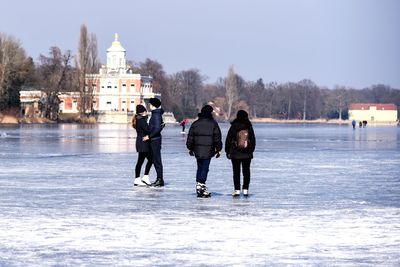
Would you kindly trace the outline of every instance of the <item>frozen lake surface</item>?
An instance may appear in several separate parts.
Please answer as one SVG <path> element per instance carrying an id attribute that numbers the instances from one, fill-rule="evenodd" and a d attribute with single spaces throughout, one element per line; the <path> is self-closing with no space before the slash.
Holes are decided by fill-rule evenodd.
<path id="1" fill-rule="evenodd" d="M 212 161 L 207 185 L 213 194 L 210 199 L 197 199 L 195 193 L 195 159 L 189 156 L 185 147 L 185 136 L 180 135 L 180 127 L 165 127 L 162 152 L 166 185 L 163 189 L 133 188 L 133 173 L 137 155 L 134 149 L 135 135 L 129 125 L 42 125 L 0 126 L 0 266 L 243 266 L 278 266 L 282 265 L 311 266 L 400 266 L 400 127 L 370 127 L 353 131 L 349 126 L 313 125 L 255 125 L 257 144 L 250 187 L 250 197 L 234 199 L 230 195 L 233 189 L 231 163 L 223 156 Z M 228 128 L 228 124 L 221 124 L 224 138 Z M 152 168 L 151 179 L 155 178 Z"/>

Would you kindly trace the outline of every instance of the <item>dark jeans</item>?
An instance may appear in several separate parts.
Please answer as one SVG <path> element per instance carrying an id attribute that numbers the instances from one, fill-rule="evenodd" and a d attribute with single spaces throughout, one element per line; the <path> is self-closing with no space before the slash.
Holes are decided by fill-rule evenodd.
<path id="1" fill-rule="evenodd" d="M 145 159 L 147 159 L 147 163 L 145 167 L 145 171 L 144 174 L 147 175 L 149 174 L 153 161 L 152 162 L 152 157 L 150 152 L 139 152 L 138 157 L 138 158 L 135 169 L 135 178 L 140 177 L 141 169 Z"/>
<path id="2" fill-rule="evenodd" d="M 161 156 L 161 138 L 156 138 L 158 139 L 152 140 L 150 141 L 150 145 L 153 163 L 157 174 L 157 179 L 163 179 L 163 168 Z"/>
<path id="3" fill-rule="evenodd" d="M 236 159 L 232 159 L 233 175 L 234 186 L 235 190 L 240 190 L 240 170 L 242 165 L 243 179 L 243 189 L 247 189 L 249 188 L 250 180 L 250 169 L 251 159 L 241 159 L 243 160 Z"/>
<path id="4" fill-rule="evenodd" d="M 209 166 L 211 161 L 211 159 L 197 159 L 197 167 L 196 182 L 202 183 L 205 184 L 207 179 L 207 175 L 209 170 Z"/>

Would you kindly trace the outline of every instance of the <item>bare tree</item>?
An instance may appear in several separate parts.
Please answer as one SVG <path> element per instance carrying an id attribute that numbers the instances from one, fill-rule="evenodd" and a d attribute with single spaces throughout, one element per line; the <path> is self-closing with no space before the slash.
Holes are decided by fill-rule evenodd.
<path id="1" fill-rule="evenodd" d="M 225 94 L 227 105 L 227 117 L 228 121 L 231 118 L 233 105 L 234 105 L 238 98 L 238 90 L 236 74 L 234 71 L 234 67 L 230 65 L 227 76 L 225 80 L 225 86 L 226 94 Z"/>
<path id="2" fill-rule="evenodd" d="M 93 111 L 93 103 L 94 85 L 96 84 L 97 80 L 96 76 L 92 74 L 95 73 L 99 67 L 97 40 L 96 35 L 92 33 L 89 35 L 87 27 L 85 24 L 82 24 L 80 30 L 80 37 L 78 47 L 78 56 L 76 62 L 77 67 L 78 71 L 78 86 L 80 94 L 80 116 L 86 115 L 87 110 Z"/>
<path id="3" fill-rule="evenodd" d="M 316 88 L 316 86 L 314 82 L 308 79 L 303 79 L 298 83 L 301 87 L 303 90 L 303 120 L 306 120 L 307 118 L 307 113 L 308 97 L 309 93 L 312 89 Z"/>
<path id="4" fill-rule="evenodd" d="M 59 47 L 51 47 L 49 51 L 49 57 L 41 54 L 39 57 L 40 64 L 37 69 L 39 79 L 38 84 L 46 93 L 46 98 L 41 100 L 41 115 L 44 117 L 55 120 L 58 118 L 59 104 L 58 93 L 62 91 L 66 91 L 71 89 L 72 85 L 71 77 L 73 72 L 71 65 L 72 57 L 71 51 L 67 50 L 63 55 Z"/>
<path id="5" fill-rule="evenodd" d="M 89 47 L 90 43 L 90 39 L 88 33 L 87 26 L 83 23 L 80 28 L 80 36 L 78 48 L 77 66 L 79 78 L 78 79 L 78 86 L 80 94 L 80 116 L 82 116 L 86 113 L 87 103 L 86 104 L 87 98 L 87 94 L 88 90 L 86 84 L 86 75 L 88 72 L 90 65 L 90 55 L 89 57 L 90 49 Z"/>
<path id="6" fill-rule="evenodd" d="M 98 76 L 94 74 L 98 71 L 100 67 L 100 63 L 98 57 L 98 51 L 97 38 L 95 34 L 93 33 L 92 32 L 90 37 L 89 44 L 89 61 L 88 66 L 89 64 L 88 73 L 90 75 L 86 75 L 87 78 L 86 81 L 88 87 L 88 91 L 86 92 L 87 96 L 88 107 L 91 112 L 95 111 L 94 110 L 93 103 L 94 105 L 94 94 L 97 87 L 98 77 Z"/>
<path id="7" fill-rule="evenodd" d="M 197 113 L 198 109 L 202 103 L 201 102 L 202 97 L 200 93 L 203 89 L 203 83 L 204 77 L 202 77 L 197 69 L 189 69 L 191 70 L 182 71 L 174 74 L 169 77 L 169 91 L 174 100 L 175 104 L 181 107 L 180 109 L 174 108 L 176 110 L 183 116 L 194 117 Z"/>
<path id="8" fill-rule="evenodd" d="M 161 93 L 162 97 L 162 104 L 163 108 L 167 110 L 171 110 L 174 104 L 171 98 L 170 93 L 167 87 L 168 84 L 167 77 L 162 65 L 158 62 L 154 60 L 148 58 L 143 62 L 138 63 L 139 66 L 135 66 L 137 64 L 133 64 L 134 66 L 132 66 L 134 72 L 138 72 L 142 75 L 146 76 L 150 76 L 153 78 L 152 83 L 153 87 L 153 91 L 157 93 Z"/>

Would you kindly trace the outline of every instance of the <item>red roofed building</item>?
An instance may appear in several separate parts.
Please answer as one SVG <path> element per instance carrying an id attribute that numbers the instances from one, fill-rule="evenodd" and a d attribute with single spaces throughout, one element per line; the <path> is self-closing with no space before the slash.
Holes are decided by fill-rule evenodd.
<path id="1" fill-rule="evenodd" d="M 397 106 L 394 104 L 387 104 L 365 103 L 353 103 L 349 105 L 349 120 L 363 121 L 381 123 L 396 123 L 398 119 L 398 115 Z"/>

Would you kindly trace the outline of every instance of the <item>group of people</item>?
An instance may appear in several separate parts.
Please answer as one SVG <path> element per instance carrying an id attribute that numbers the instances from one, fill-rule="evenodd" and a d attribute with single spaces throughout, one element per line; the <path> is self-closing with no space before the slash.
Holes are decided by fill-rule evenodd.
<path id="1" fill-rule="evenodd" d="M 163 110 L 159 99 L 151 98 L 149 102 L 152 115 L 148 124 L 147 121 L 147 109 L 142 105 L 136 106 L 136 114 L 132 121 L 132 126 L 137 130 L 136 148 L 139 155 L 135 169 L 135 175 L 134 186 L 153 186 L 160 187 L 164 186 L 163 174 L 161 156 L 161 132 L 164 126 L 162 119 Z M 207 178 L 212 157 L 219 158 L 223 147 L 222 140 L 221 131 L 218 124 L 214 119 L 212 114 L 213 108 L 209 105 L 205 105 L 198 115 L 198 119 L 191 124 L 187 138 L 186 145 L 190 156 L 194 156 L 197 162 L 196 183 L 196 189 L 197 197 L 202 198 L 209 198 L 211 195 L 206 186 Z M 226 156 L 232 163 L 234 190 L 231 196 L 238 197 L 242 193 L 246 198 L 249 194 L 250 174 L 250 166 L 256 144 L 255 134 L 247 112 L 243 110 L 239 110 L 235 118 L 232 122 L 225 141 L 225 150 Z M 154 163 L 157 175 L 155 182 L 151 183 L 148 176 L 150 169 Z M 141 168 L 146 158 L 147 160 L 144 176 L 140 178 Z M 243 185 L 241 189 L 240 173 L 242 168 L 243 176 Z"/>
<path id="2" fill-rule="evenodd" d="M 365 128 L 367 124 L 367 121 L 365 120 L 361 121 L 359 121 L 359 128 L 363 128 L 361 127 Z M 356 120 L 353 119 L 352 122 L 352 126 L 354 130 L 356 127 Z"/>
<path id="3" fill-rule="evenodd" d="M 163 172 L 163 168 L 161 156 L 161 147 L 162 139 L 161 132 L 165 124 L 164 123 L 162 117 L 164 111 L 161 107 L 161 101 L 156 98 L 149 99 L 151 114 L 150 122 L 147 122 L 148 116 L 146 108 L 142 105 L 137 105 L 136 110 L 136 114 L 132 120 L 132 127 L 136 129 L 137 134 L 136 143 L 136 149 L 138 153 L 138 158 L 135 170 L 135 175 L 134 186 L 151 186 L 160 187 L 164 186 Z M 149 173 L 152 165 L 154 165 L 156 171 L 157 177 L 155 181 L 151 184 L 149 177 Z M 146 158 L 147 162 L 145 169 L 144 176 L 140 178 L 141 168 Z"/>

